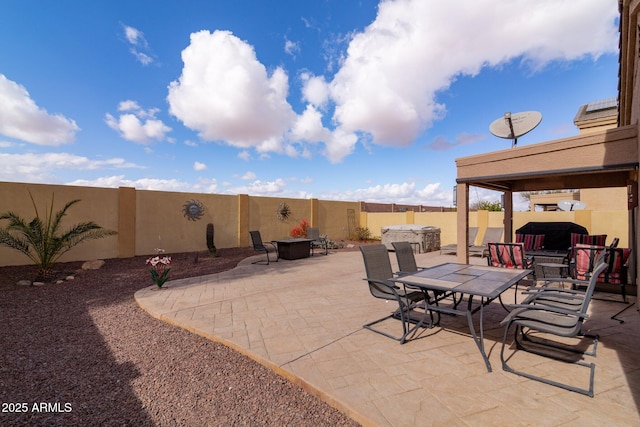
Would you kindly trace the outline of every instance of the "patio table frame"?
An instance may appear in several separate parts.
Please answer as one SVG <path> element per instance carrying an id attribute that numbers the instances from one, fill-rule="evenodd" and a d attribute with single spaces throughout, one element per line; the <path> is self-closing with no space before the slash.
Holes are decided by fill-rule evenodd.
<path id="1" fill-rule="evenodd" d="M 449 314 L 465 316 L 474 341 L 482 356 L 488 372 L 492 371 L 491 365 L 485 351 L 484 340 L 484 307 L 501 296 L 501 294 L 531 273 L 529 269 L 514 269 L 454 263 L 446 263 L 413 273 L 388 279 L 401 284 L 406 288 L 418 289 L 424 292 L 427 297 L 427 291 L 438 291 L 453 292 L 467 297 L 466 310 L 458 309 L 458 304 L 454 304 L 453 308 L 434 305 L 426 298 L 425 314 L 413 330 L 424 324 L 429 316 L 430 311 Z M 476 331 L 472 316 L 479 311 L 479 337 Z M 480 297 L 480 304 L 473 306 L 474 297 Z"/>

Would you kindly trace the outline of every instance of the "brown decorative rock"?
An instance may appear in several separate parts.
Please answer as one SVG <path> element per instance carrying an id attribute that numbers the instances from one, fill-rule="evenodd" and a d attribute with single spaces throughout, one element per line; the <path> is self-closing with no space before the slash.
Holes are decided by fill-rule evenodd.
<path id="1" fill-rule="evenodd" d="M 19 280 L 17 283 L 18 286 L 31 286 L 31 281 L 27 280 Z"/>
<path id="2" fill-rule="evenodd" d="M 95 270 L 99 269 L 105 264 L 105 260 L 93 260 L 91 261 L 87 261 L 83 263 L 82 268 L 84 270 Z"/>
<path id="3" fill-rule="evenodd" d="M 65 280 L 70 281 L 75 279 L 75 277 L 71 275 L 69 277 L 68 275 L 65 279 Z"/>
<path id="4" fill-rule="evenodd" d="M 32 284 L 33 286 L 37 286 L 40 287 L 45 285 L 45 283 L 43 282 L 33 282 Z"/>
<path id="5" fill-rule="evenodd" d="M 56 284 L 60 284 L 64 283 L 64 280 L 58 280 L 57 279 Z"/>

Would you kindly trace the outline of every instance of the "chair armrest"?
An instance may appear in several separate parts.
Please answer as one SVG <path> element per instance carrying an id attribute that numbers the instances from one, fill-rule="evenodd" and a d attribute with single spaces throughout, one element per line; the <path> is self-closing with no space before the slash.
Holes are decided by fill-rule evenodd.
<path id="1" fill-rule="evenodd" d="M 566 315 L 585 319 L 589 317 L 588 314 L 560 308 L 542 305 L 520 304 L 508 305 L 512 310 L 500 323 L 501 326 L 508 324 L 516 318 L 522 313 L 528 311 L 544 311 L 553 313 Z"/>
<path id="2" fill-rule="evenodd" d="M 363 278 L 363 280 L 374 283 L 379 284 L 394 290 L 401 289 L 401 288 L 396 285 L 390 283 L 386 281 L 374 279 L 367 278 Z"/>
<path id="3" fill-rule="evenodd" d="M 570 289 L 545 287 L 546 286 L 534 288 L 529 288 L 522 292 L 524 294 L 534 295 L 548 293 L 546 292 L 551 292 L 555 294 L 562 294 L 575 295 L 573 296 L 580 295 L 585 295 L 584 291 Z"/>

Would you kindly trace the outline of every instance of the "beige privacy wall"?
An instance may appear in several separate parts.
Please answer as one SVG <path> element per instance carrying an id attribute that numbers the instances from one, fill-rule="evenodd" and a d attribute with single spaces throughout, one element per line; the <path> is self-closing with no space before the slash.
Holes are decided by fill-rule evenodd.
<path id="1" fill-rule="evenodd" d="M 71 207 L 63 221 L 66 226 L 85 221 L 93 221 L 106 228 L 118 231 L 118 235 L 87 242 L 72 249 L 60 261 L 90 260 L 153 254 L 155 248 L 163 248 L 168 254 L 206 250 L 206 227 L 208 223 L 214 224 L 216 248 L 221 248 L 250 246 L 249 230 L 260 230 L 264 241 L 287 238 L 291 229 L 304 219 L 336 242 L 346 238 L 359 226 L 370 228 L 371 236 L 380 238 L 382 227 L 400 224 L 420 224 L 441 228 L 441 245 L 456 243 L 457 212 L 424 212 L 376 213 L 360 212 L 360 203 L 306 199 L 299 199 L 153 191 L 122 187 L 117 189 L 58 185 L 44 185 L 0 182 L 0 212 L 14 211 L 28 222 L 35 216 L 29 195 L 30 190 L 42 217 L 54 194 L 54 214 L 70 200 L 81 198 L 81 202 Z M 514 212 L 513 231 L 530 221 L 570 221 L 584 226 L 592 234 L 608 234 L 607 244 L 615 237 L 620 237 L 620 247 L 628 247 L 628 214 L 627 210 L 597 211 L 584 210 L 571 212 Z M 475 244 L 480 243 L 487 227 L 502 227 L 504 218 L 502 212 L 477 211 L 469 213 L 470 226 L 480 227 Z M 19 252 L 0 246 L 0 266 L 29 264 L 30 260 Z M 203 206 L 204 212 L 199 220 L 191 221 L 184 215 L 183 207 L 189 201 L 195 201 Z M 286 203 L 291 211 L 290 217 L 283 222 L 277 218 L 276 211 L 281 203 Z M 0 226 L 6 226 L 7 221 L 0 221 Z"/>
<path id="2" fill-rule="evenodd" d="M 90 241 L 77 246 L 62 257 L 60 261 L 69 261 L 123 257 L 154 254 L 154 248 L 163 248 L 168 254 L 206 250 L 206 228 L 208 223 L 213 223 L 215 233 L 214 242 L 217 248 L 239 247 L 250 246 L 249 230 L 260 230 L 264 240 L 287 238 L 291 229 L 304 219 L 334 240 L 346 239 L 349 230 L 348 211 L 352 210 L 357 223 L 360 203 L 284 198 L 252 197 L 245 195 L 229 195 L 151 191 L 122 187 L 117 189 L 58 185 L 49 185 L 0 182 L 0 214 L 11 210 L 30 222 L 35 214 L 29 195 L 30 191 L 36 202 L 40 216 L 44 218 L 46 206 L 51 205 L 51 196 L 55 197 L 53 207 L 54 213 L 60 210 L 68 201 L 76 199 L 82 200 L 69 209 L 63 221 L 63 229 L 80 222 L 92 221 L 107 229 L 118 231 L 118 235 Z M 30 260 L 19 252 L 0 246 L 0 266 L 30 264 Z M 189 220 L 183 211 L 184 205 L 194 200 L 205 209 L 198 220 Z M 288 220 L 281 221 L 276 218 L 276 210 L 281 203 L 287 203 L 292 213 Z M 0 220 L 0 226 L 5 227 L 9 222 Z"/>
<path id="3" fill-rule="evenodd" d="M 579 211 L 525 212 L 514 212 L 513 223 L 514 234 L 510 239 L 515 242 L 515 231 L 529 222 L 572 222 L 584 226 L 592 234 L 607 234 L 607 245 L 617 236 L 620 240 L 619 247 L 629 247 L 628 210 L 600 211 L 583 210 Z M 440 228 L 441 233 L 440 237 L 441 245 L 456 243 L 457 212 L 431 212 L 373 213 L 361 212 L 360 217 L 360 224 L 364 227 L 368 227 L 373 237 L 381 238 L 381 228 L 391 225 L 408 224 L 418 224 L 426 226 L 432 226 Z M 502 212 L 477 211 L 469 213 L 469 226 L 479 228 L 475 244 L 481 244 L 486 227 L 504 227 L 504 216 Z M 503 236 L 503 241 L 507 240 Z"/>

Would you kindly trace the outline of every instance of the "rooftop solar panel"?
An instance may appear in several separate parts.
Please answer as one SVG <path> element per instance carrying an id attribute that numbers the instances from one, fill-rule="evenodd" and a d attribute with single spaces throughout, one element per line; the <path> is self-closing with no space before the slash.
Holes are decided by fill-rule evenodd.
<path id="1" fill-rule="evenodd" d="M 603 99 L 604 100 L 593 101 L 587 104 L 586 112 L 591 112 L 610 108 L 617 107 L 617 100 L 616 96 L 611 98 Z"/>

